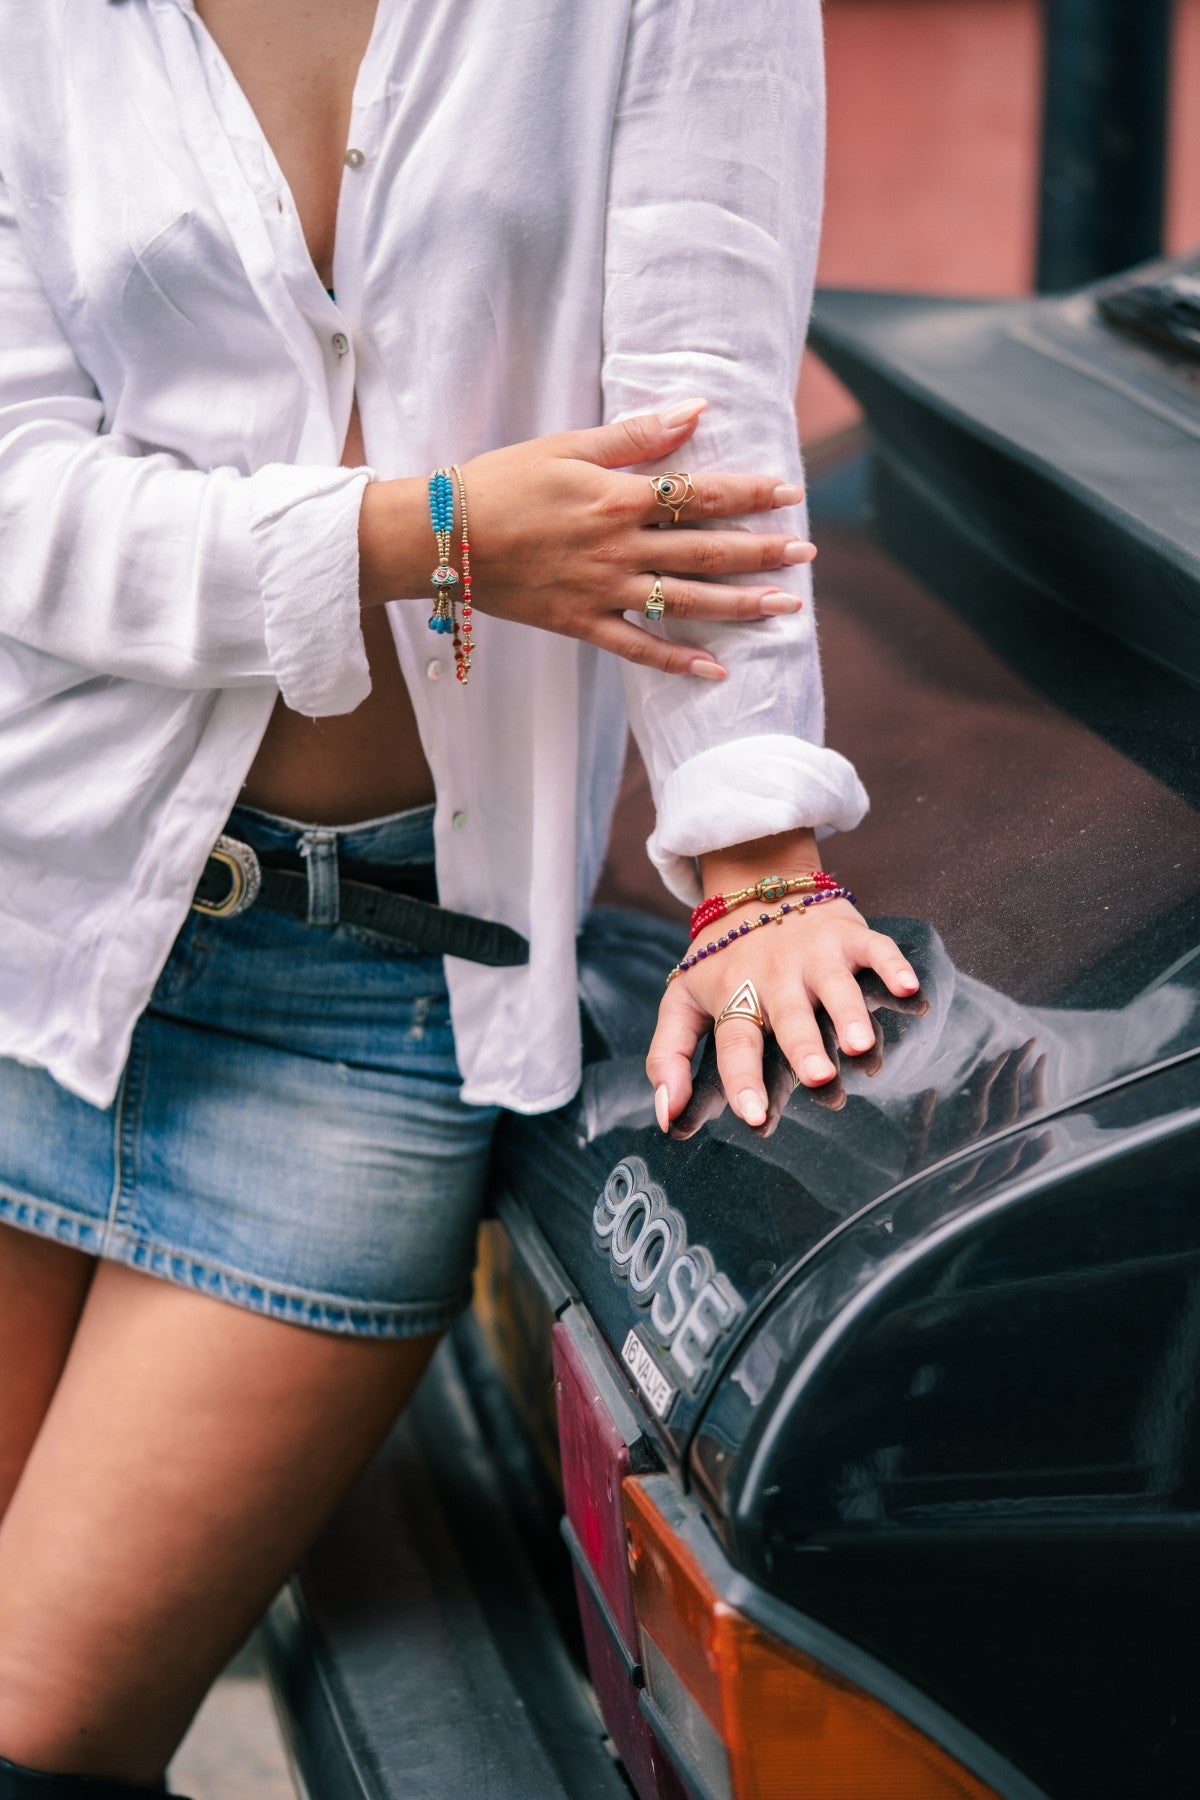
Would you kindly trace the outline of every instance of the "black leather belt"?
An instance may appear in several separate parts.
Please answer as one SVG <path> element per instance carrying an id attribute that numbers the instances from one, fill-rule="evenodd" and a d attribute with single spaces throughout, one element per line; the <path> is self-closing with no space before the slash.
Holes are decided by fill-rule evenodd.
<path id="1" fill-rule="evenodd" d="M 339 922 L 374 932 L 412 951 L 457 957 L 496 967 L 520 966 L 529 963 L 529 945 L 525 936 L 502 924 L 438 906 L 433 865 L 418 865 L 387 871 L 367 866 L 371 881 L 339 877 Z M 223 835 L 217 841 L 194 893 L 193 909 L 215 918 L 234 918 L 255 905 L 305 921 L 309 910 L 309 879 L 302 858 L 284 853 L 259 856 L 250 845 Z"/>

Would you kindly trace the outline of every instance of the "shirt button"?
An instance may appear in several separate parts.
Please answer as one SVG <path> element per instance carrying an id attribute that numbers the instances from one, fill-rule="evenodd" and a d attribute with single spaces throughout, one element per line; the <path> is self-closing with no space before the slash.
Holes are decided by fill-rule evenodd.
<path id="1" fill-rule="evenodd" d="M 343 357 L 350 351 L 350 341 L 346 334 L 340 331 L 332 334 L 331 343 L 334 350 L 339 357 Z"/>
<path id="2" fill-rule="evenodd" d="M 461 830 L 467 824 L 468 816 L 466 812 L 461 810 L 455 812 L 452 817 L 452 827 L 456 830 Z"/>
<path id="3" fill-rule="evenodd" d="M 352 147 L 347 150 L 344 159 L 345 165 L 353 170 L 359 170 L 364 164 L 366 159 L 364 154 L 360 149 Z"/>
<path id="4" fill-rule="evenodd" d="M 428 662 L 426 666 L 426 673 L 428 680 L 435 682 L 443 679 L 447 671 L 447 664 L 443 661 L 435 659 Z"/>

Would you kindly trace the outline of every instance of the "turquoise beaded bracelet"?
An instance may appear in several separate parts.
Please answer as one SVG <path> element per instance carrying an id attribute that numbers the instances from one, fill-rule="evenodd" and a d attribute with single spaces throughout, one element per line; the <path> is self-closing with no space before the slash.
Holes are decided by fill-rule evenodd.
<path id="1" fill-rule="evenodd" d="M 454 517 L 454 483 L 449 469 L 440 468 L 430 475 L 428 484 L 430 515 L 438 551 L 438 564 L 431 575 L 435 598 L 433 610 L 428 621 L 429 629 L 441 634 L 453 632 L 453 590 L 459 582 L 458 573 L 450 563 L 450 547 Z"/>

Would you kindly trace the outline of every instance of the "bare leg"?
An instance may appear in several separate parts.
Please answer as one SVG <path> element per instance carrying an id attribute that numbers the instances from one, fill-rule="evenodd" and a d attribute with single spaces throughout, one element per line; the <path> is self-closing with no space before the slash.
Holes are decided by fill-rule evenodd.
<path id="1" fill-rule="evenodd" d="M 0 1520 L 5 1514 L 47 1410 L 65 1361 L 97 1259 L 91 1255 L 6 1224 L 0 1224 Z"/>
<path id="2" fill-rule="evenodd" d="M 145 1782 L 161 1775 L 210 1684 L 370 1458 L 421 1375 L 436 1340 L 371 1340 L 326 1333 L 271 1320 L 107 1261 L 96 1272 L 65 1368 L 0 1533 L 0 1755 L 40 1768 Z"/>

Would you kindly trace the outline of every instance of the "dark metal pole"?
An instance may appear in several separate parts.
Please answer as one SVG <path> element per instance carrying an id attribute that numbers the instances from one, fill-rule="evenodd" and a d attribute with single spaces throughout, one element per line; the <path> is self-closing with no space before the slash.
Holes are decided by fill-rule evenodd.
<path id="1" fill-rule="evenodd" d="M 1132 265 L 1161 252 L 1172 0 L 1045 0 L 1045 70 L 1041 182 L 1036 280 L 1041 291 L 1062 291 Z"/>

